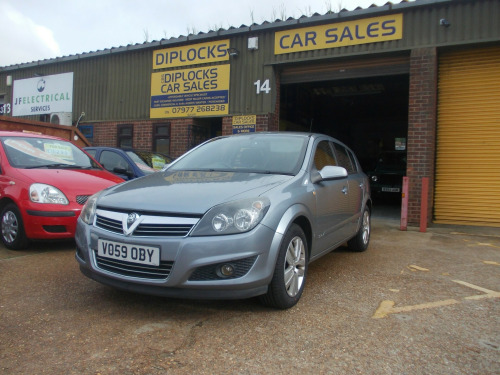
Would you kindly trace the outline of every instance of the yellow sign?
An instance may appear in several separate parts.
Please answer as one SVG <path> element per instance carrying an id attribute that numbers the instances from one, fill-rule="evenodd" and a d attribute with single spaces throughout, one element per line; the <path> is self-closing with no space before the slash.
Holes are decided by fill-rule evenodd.
<path id="1" fill-rule="evenodd" d="M 333 48 L 337 47 L 371 43 L 402 39 L 403 35 L 403 14 L 394 14 L 394 15 L 343 22 L 319 26 L 288 30 L 275 33 L 275 55 L 304 51 Z"/>
<path id="2" fill-rule="evenodd" d="M 176 70 L 152 73 L 151 84 L 151 95 L 150 118 L 166 118 L 223 115 L 229 113 L 229 89 L 230 67 L 227 63 L 226 65 L 209 66 L 201 68 Z"/>
<path id="3" fill-rule="evenodd" d="M 243 116 L 233 116 L 232 120 L 232 124 L 235 125 L 255 125 L 256 123 L 256 115 L 247 115 Z"/>
<path id="4" fill-rule="evenodd" d="M 225 61 L 229 61 L 229 55 L 227 50 L 229 49 L 229 40 L 223 40 L 219 41 L 203 43 L 159 50 L 153 52 L 153 69 L 159 69 L 176 67 L 188 65 L 192 65 L 209 63 Z"/>
<path id="5" fill-rule="evenodd" d="M 242 116 L 233 116 L 232 120 L 233 130 L 233 134 L 246 133 L 256 132 L 256 115 L 244 115 Z"/>

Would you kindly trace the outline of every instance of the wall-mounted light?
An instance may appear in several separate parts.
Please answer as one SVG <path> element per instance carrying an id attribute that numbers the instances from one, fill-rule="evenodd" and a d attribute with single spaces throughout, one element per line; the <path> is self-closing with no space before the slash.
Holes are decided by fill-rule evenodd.
<path id="1" fill-rule="evenodd" d="M 82 112 L 79 117 L 77 121 L 75 126 L 78 127 L 79 124 L 82 118 L 85 117 L 85 112 Z"/>
<path id="2" fill-rule="evenodd" d="M 447 19 L 443 18 L 439 21 L 440 26 L 449 27 L 451 24 Z"/>
<path id="3" fill-rule="evenodd" d="M 236 48 L 232 47 L 230 48 L 228 48 L 227 51 L 230 57 L 236 57 L 239 55 L 239 51 Z"/>
<path id="4" fill-rule="evenodd" d="M 10 87 L 11 85 L 12 87 L 12 77 L 13 76 L 10 75 L 6 76 L 6 86 Z"/>

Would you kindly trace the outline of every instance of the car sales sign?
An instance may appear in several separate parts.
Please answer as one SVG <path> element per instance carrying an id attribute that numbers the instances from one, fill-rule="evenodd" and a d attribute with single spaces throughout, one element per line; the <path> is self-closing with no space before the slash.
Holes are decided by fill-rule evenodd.
<path id="1" fill-rule="evenodd" d="M 44 76 L 14 81 L 12 112 L 13 116 L 20 116 L 48 114 L 58 112 L 72 112 L 73 88 L 73 72 L 61 74 Z"/>
<path id="2" fill-rule="evenodd" d="M 403 31 L 403 14 L 394 14 L 387 16 L 370 18 L 324 25 L 285 30 L 275 33 L 275 55 L 288 53 L 333 48 L 402 39 Z"/>
<path id="3" fill-rule="evenodd" d="M 151 95 L 150 118 L 168 118 L 225 115 L 229 110 L 229 89 L 230 67 L 229 63 L 224 65 L 215 65 L 196 68 L 167 71 L 152 73 L 151 84 Z"/>

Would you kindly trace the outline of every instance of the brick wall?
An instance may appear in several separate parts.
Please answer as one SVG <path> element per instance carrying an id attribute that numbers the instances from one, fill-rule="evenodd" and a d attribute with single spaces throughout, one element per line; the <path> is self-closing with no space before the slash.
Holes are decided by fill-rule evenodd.
<path id="1" fill-rule="evenodd" d="M 429 192 L 428 201 L 427 224 L 432 220 L 432 212 L 434 177 L 434 168 L 436 137 L 437 78 L 438 72 L 436 48 L 424 48 L 412 50 L 410 61 L 409 107 L 407 173 L 409 181 L 408 224 L 417 226 L 420 222 L 421 192 L 421 181 L 423 177 L 429 177 Z"/>
<path id="2" fill-rule="evenodd" d="M 170 152 L 171 156 L 175 158 L 178 157 L 188 150 L 189 138 L 189 126 L 194 124 L 194 118 L 187 118 L 185 119 L 177 119 L 171 121 L 171 130 Z"/>
<path id="3" fill-rule="evenodd" d="M 133 147 L 138 150 L 152 150 L 152 134 L 153 124 L 149 121 L 145 121 L 141 122 L 133 122 Z"/>
<path id="4" fill-rule="evenodd" d="M 277 121 L 275 119 L 276 116 L 273 114 L 269 114 L 265 115 L 256 115 L 256 132 L 271 131 L 277 131 L 278 129 Z M 228 135 L 232 134 L 233 130 L 232 123 L 232 117 L 228 116 L 223 118 L 222 125 L 222 135 Z"/>
<path id="5" fill-rule="evenodd" d="M 94 146 L 111 147 L 117 147 L 117 125 L 116 121 L 111 123 L 105 123 L 93 124 L 94 129 L 93 132 L 93 142 L 92 142 Z"/>

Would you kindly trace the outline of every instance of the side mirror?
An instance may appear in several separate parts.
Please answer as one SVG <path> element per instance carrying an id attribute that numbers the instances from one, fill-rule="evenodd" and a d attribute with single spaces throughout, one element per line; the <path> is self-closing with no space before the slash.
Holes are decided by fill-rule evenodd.
<path id="1" fill-rule="evenodd" d="M 345 168 L 336 166 L 325 166 L 322 170 L 316 173 L 311 179 L 313 183 L 316 183 L 322 181 L 329 180 L 342 179 L 347 177 L 348 175 L 347 171 Z"/>

